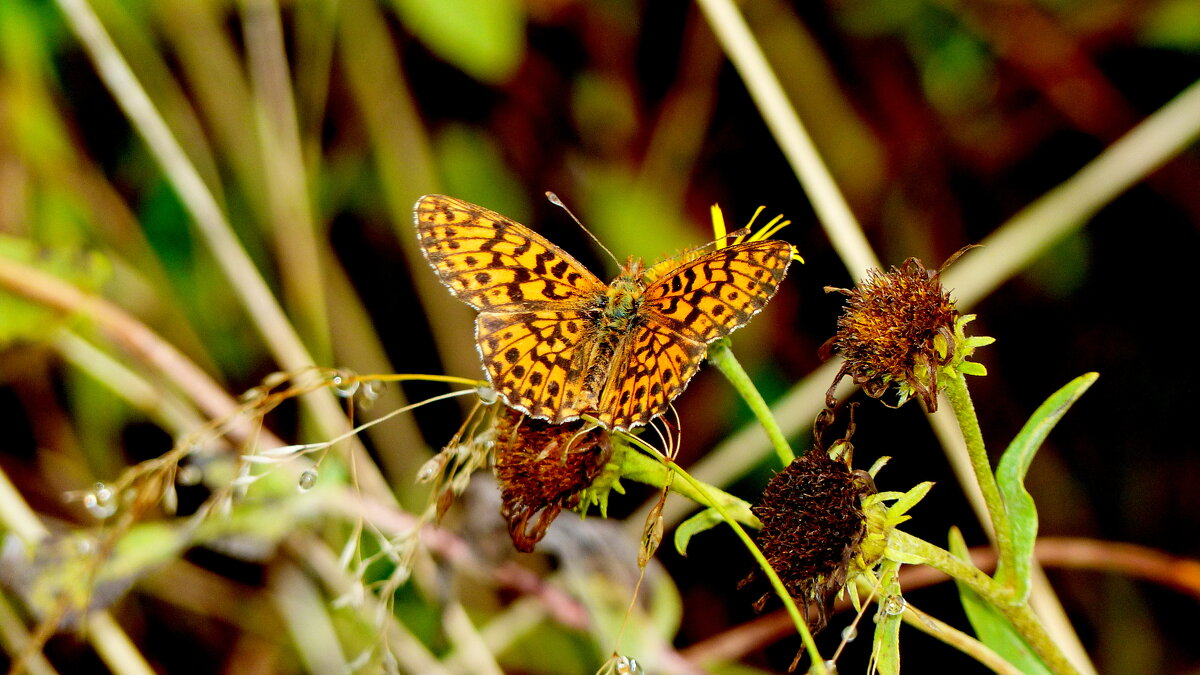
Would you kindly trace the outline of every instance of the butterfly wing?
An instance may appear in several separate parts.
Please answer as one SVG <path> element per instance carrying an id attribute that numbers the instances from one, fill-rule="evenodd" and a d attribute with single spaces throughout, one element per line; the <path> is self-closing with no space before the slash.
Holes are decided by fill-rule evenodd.
<path id="1" fill-rule="evenodd" d="M 440 194 L 421 197 L 415 207 L 415 222 L 422 251 L 437 274 L 454 295 L 480 311 L 476 321 L 476 341 L 488 379 L 509 405 L 535 417 L 558 423 L 577 418 L 580 413 L 595 407 L 595 396 L 582 391 L 582 373 L 597 306 L 608 287 L 564 251 L 530 229 L 488 209 Z"/>
<path id="2" fill-rule="evenodd" d="M 495 309 L 509 307 L 528 309 L 542 303 L 546 306 L 589 298 L 605 293 L 606 285 L 567 253 L 527 227 L 480 206 L 442 195 L 425 195 L 414 206 L 419 243 L 428 262 L 451 293 L 476 309 Z"/>
<path id="3" fill-rule="evenodd" d="M 723 248 L 681 265 L 652 284 L 643 295 L 643 307 L 651 322 L 661 324 L 686 337 L 708 343 L 728 335 L 745 324 L 762 309 L 775 293 L 786 274 L 793 251 L 790 243 L 774 240 L 743 243 Z"/>
<path id="4" fill-rule="evenodd" d="M 586 339 L 594 316 L 588 310 L 562 309 L 518 312 L 495 312 L 487 310 L 480 312 L 476 324 L 477 343 L 489 379 L 496 390 L 503 395 L 509 405 L 529 415 L 559 423 L 574 419 L 594 406 L 594 398 L 581 389 L 582 376 L 586 363 Z"/>
<path id="5" fill-rule="evenodd" d="M 748 322 L 773 297 L 791 262 L 792 246 L 781 241 L 757 241 L 727 247 L 682 264 L 654 282 L 643 294 L 641 309 L 645 318 L 623 343 L 620 357 L 615 362 L 602 397 L 599 418 L 612 428 L 626 429 L 643 424 L 666 411 L 671 401 L 683 391 L 706 355 L 708 343 L 728 335 Z"/>
<path id="6" fill-rule="evenodd" d="M 612 430 L 625 430 L 644 424 L 666 411 L 670 403 L 685 387 L 698 368 L 707 350 L 707 343 L 686 336 L 661 323 L 650 321 L 635 329 L 623 342 L 621 352 L 616 355 L 607 386 L 601 397 L 598 419 Z"/>

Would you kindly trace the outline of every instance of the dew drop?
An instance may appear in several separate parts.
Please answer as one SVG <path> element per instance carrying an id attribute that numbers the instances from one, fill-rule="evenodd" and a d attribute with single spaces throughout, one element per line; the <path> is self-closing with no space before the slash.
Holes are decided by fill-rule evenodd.
<path id="1" fill-rule="evenodd" d="M 374 401 L 381 395 L 384 387 L 382 383 L 376 380 L 363 381 L 362 385 L 361 398 Z"/>
<path id="2" fill-rule="evenodd" d="M 430 481 L 441 472 L 446 463 L 447 457 L 443 452 L 426 461 L 419 470 L 416 477 L 417 482 L 422 483 L 426 483 Z"/>
<path id="3" fill-rule="evenodd" d="M 266 398 L 268 394 L 267 390 L 260 386 L 246 390 L 239 397 L 239 402 L 245 404 L 257 404 Z"/>
<path id="4" fill-rule="evenodd" d="M 617 656 L 614 662 L 614 670 L 619 675 L 644 675 L 644 671 L 639 663 L 634 658 L 623 656 Z"/>
<path id="5" fill-rule="evenodd" d="M 93 490 L 84 495 L 82 499 L 82 503 L 84 507 L 94 518 L 101 519 L 105 519 L 114 514 L 116 510 L 116 506 L 113 502 L 113 496 L 110 489 L 102 483 L 96 483 Z"/>
<path id="6" fill-rule="evenodd" d="M 352 371 L 346 370 L 341 370 L 330 378 L 330 382 L 333 387 L 333 393 L 340 398 L 350 398 L 359 390 L 360 383 Z"/>
<path id="7" fill-rule="evenodd" d="M 907 607 L 906 602 L 902 596 L 898 595 L 890 595 L 884 600 L 882 608 L 885 613 L 891 616 L 895 616 L 903 613 Z"/>
<path id="8" fill-rule="evenodd" d="M 111 489 L 101 482 L 97 482 L 93 488 L 93 492 L 99 505 L 104 505 L 109 503 L 112 501 L 113 495 Z"/>
<path id="9" fill-rule="evenodd" d="M 356 402 L 360 410 L 365 411 L 370 410 L 382 393 L 383 389 L 382 383 L 374 380 L 363 381 Z"/>
<path id="10" fill-rule="evenodd" d="M 841 636 L 842 640 L 846 642 L 853 642 L 857 637 L 857 629 L 855 625 L 849 625 L 842 629 Z"/>
<path id="11" fill-rule="evenodd" d="M 263 388 L 271 389 L 286 383 L 290 378 L 288 373 L 280 371 L 276 371 L 269 374 L 262 379 L 260 386 Z"/>
<path id="12" fill-rule="evenodd" d="M 317 482 L 318 476 L 317 471 L 310 469 L 306 469 L 300 476 L 298 482 L 298 486 L 301 491 L 307 491 L 313 488 Z"/>

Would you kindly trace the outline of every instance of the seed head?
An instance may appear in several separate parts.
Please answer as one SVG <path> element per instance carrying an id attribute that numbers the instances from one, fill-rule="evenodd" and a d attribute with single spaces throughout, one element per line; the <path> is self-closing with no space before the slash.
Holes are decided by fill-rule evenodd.
<path id="1" fill-rule="evenodd" d="M 792 597 L 803 605 L 814 633 L 826 625 L 834 597 L 843 587 L 867 529 L 861 498 L 876 493 L 873 479 L 865 472 L 851 470 L 852 445 L 848 442 L 854 423 L 844 437 L 827 450 L 820 441 L 820 434 L 832 419 L 832 413 L 826 410 L 818 418 L 817 444 L 811 451 L 797 459 L 770 480 L 760 500 L 751 510 L 762 522 L 758 543 L 764 555 Z M 760 611 L 771 595 L 765 593 L 754 605 Z"/>
<path id="2" fill-rule="evenodd" d="M 572 509 L 579 505 L 581 492 L 592 485 L 612 454 L 611 436 L 607 430 L 584 421 L 556 425 L 526 416 L 510 408 L 502 408 L 498 413 L 494 427 L 495 475 L 501 489 L 502 513 L 515 547 L 524 552 L 531 551 L 563 508 Z"/>
<path id="3" fill-rule="evenodd" d="M 898 390 L 897 408 L 915 394 L 931 413 L 937 409 L 938 369 L 948 367 L 961 367 L 974 348 L 991 342 L 990 338 L 965 338 L 961 329 L 974 317 L 961 315 L 940 280 L 941 271 L 967 249 L 954 254 L 938 271 L 928 271 L 917 258 L 910 258 L 887 273 L 873 269 L 861 284 L 853 289 L 825 288 L 846 295 L 848 299 L 843 314 L 838 321 L 838 332 L 823 348 L 843 356 L 845 360 L 826 396 L 829 408 L 837 404 L 832 392 L 843 376 L 848 375 L 870 396 L 880 399 L 893 384 Z M 984 374 L 983 366 L 971 363 L 963 372 Z"/>

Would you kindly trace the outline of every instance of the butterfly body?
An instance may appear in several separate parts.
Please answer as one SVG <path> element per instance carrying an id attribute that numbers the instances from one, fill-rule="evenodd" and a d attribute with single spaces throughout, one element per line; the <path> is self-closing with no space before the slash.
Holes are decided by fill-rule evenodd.
<path id="1" fill-rule="evenodd" d="M 641 425 L 663 413 L 694 375 L 710 343 L 743 325 L 771 298 L 786 272 L 792 253 L 790 243 L 762 240 L 726 247 L 670 267 L 644 268 L 639 260 L 631 259 L 611 284 L 605 284 L 572 257 L 530 229 L 482 207 L 441 195 L 426 195 L 414 207 L 418 238 L 427 260 L 452 293 L 478 310 L 476 341 L 490 383 L 512 408 L 557 424 L 590 413 L 611 429 L 623 430 Z"/>

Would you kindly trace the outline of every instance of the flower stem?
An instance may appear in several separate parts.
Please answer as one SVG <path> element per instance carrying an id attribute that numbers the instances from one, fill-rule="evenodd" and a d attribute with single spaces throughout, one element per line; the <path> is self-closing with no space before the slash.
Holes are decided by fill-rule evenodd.
<path id="1" fill-rule="evenodd" d="M 972 468 L 988 511 L 999 556 L 998 567 L 1011 569 L 1014 561 L 1014 549 L 1011 526 L 1006 508 L 988 458 L 981 431 L 964 375 L 956 371 L 948 373 L 946 368 L 940 372 L 940 379 L 964 438 Z M 1010 604 L 1012 600 L 1010 592 L 1009 597 L 1004 600 L 1004 604 Z"/>
<path id="2" fill-rule="evenodd" d="M 987 667 L 999 675 L 1021 675 L 1021 671 L 1004 659 L 989 647 L 973 637 L 945 623 L 907 603 L 903 618 L 905 622 L 930 636 L 956 648 Z"/>
<path id="3" fill-rule="evenodd" d="M 743 399 L 764 429 L 782 465 L 787 466 L 794 460 L 795 456 L 786 438 L 772 414 L 769 406 L 755 387 L 750 378 L 732 353 L 727 341 L 721 340 L 710 345 L 708 352 L 709 361 L 725 376 Z"/>
<path id="4" fill-rule="evenodd" d="M 751 511 L 749 503 L 716 487 L 690 477 L 690 481 L 681 482 L 675 481 L 670 484 L 671 491 L 702 506 L 717 508 L 718 513 L 755 528 L 760 528 L 761 524 Z M 622 461 L 622 477 L 661 489 L 666 483 L 668 469 L 656 451 L 650 450 L 654 453 L 653 458 L 644 452 L 629 452 Z"/>
<path id="5" fill-rule="evenodd" d="M 928 565 L 945 573 L 955 579 L 963 582 L 1004 616 L 1050 670 L 1057 675 L 1078 675 L 1079 671 L 1070 662 L 1033 612 L 1027 602 L 1012 604 L 1010 591 L 971 564 L 960 559 L 944 549 L 899 530 L 893 530 L 889 536 L 888 547 L 904 553 L 918 556 Z"/>
<path id="6" fill-rule="evenodd" d="M 666 465 L 698 494 L 702 495 L 704 504 L 716 510 L 732 529 L 755 559 L 774 590 L 783 603 L 799 634 L 812 663 L 812 672 L 823 675 L 827 672 L 822 659 L 807 625 L 806 619 L 801 613 L 783 583 L 762 552 L 745 530 L 726 510 L 719 495 L 714 493 L 714 489 L 696 480 L 674 462 L 658 454 L 657 459 Z"/>

